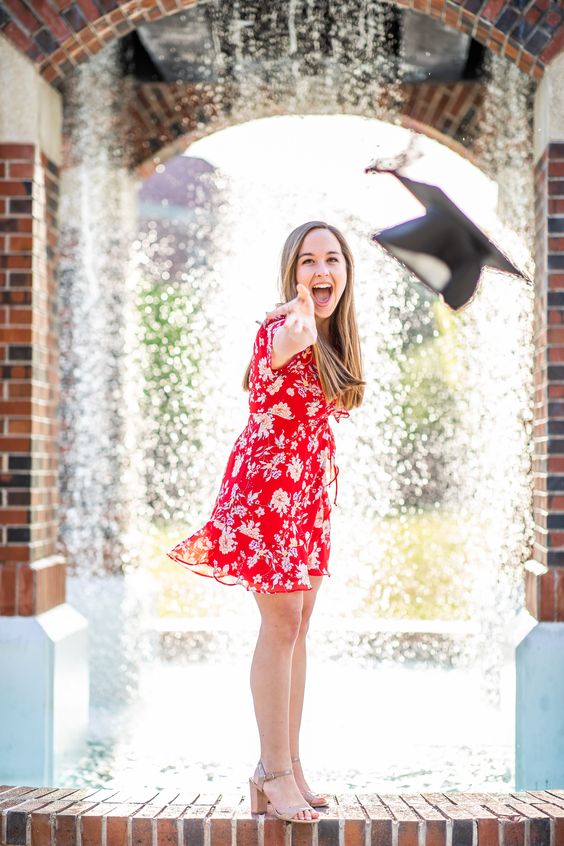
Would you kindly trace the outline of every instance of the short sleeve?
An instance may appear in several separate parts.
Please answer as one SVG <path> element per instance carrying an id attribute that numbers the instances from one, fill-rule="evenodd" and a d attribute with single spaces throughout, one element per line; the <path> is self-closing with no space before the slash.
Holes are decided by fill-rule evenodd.
<path id="1" fill-rule="evenodd" d="M 273 340 L 276 333 L 284 324 L 285 319 L 275 320 L 266 325 L 264 334 L 265 338 L 264 347 L 267 365 L 272 369 L 272 354 Z M 274 372 L 278 372 L 278 370 L 283 370 L 289 362 L 273 371 Z"/>
<path id="2" fill-rule="evenodd" d="M 266 365 L 271 370 L 274 375 L 283 372 L 296 366 L 308 360 L 311 354 L 309 347 L 293 356 L 280 367 L 272 370 L 272 348 L 274 336 L 279 329 L 284 325 L 285 320 L 285 316 L 272 320 L 271 322 L 262 325 L 259 331 L 259 337 L 262 341 L 262 354 L 266 360 Z"/>

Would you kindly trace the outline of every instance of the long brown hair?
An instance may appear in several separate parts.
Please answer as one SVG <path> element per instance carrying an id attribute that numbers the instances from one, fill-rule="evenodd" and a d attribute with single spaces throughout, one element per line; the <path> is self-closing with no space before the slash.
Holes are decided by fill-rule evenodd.
<path id="1" fill-rule="evenodd" d="M 334 226 L 322 221 L 310 221 L 295 228 L 288 236 L 282 250 L 279 280 L 280 301 L 286 303 L 298 296 L 295 278 L 298 258 L 303 241 L 309 232 L 316 229 L 326 229 L 333 233 L 338 240 L 346 263 L 347 277 L 345 288 L 336 308 L 329 318 L 329 343 L 318 331 L 317 340 L 313 345 L 313 352 L 324 394 L 328 401 L 336 399 L 339 406 L 348 410 L 361 405 L 364 397 L 364 386 L 362 358 L 354 301 L 354 263 L 351 250 L 343 234 Z M 243 388 L 246 392 L 249 387 L 250 362 L 243 377 Z"/>

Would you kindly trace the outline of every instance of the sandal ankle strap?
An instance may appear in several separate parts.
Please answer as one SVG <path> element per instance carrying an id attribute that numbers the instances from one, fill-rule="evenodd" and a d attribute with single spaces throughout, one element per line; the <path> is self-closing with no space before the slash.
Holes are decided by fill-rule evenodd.
<path id="1" fill-rule="evenodd" d="M 293 770 L 290 768 L 284 770 L 278 771 L 274 771 L 266 773 L 264 777 L 265 781 L 273 779 L 283 775 L 289 774 L 293 774 Z"/>
<path id="2" fill-rule="evenodd" d="M 289 774 L 293 774 L 293 769 L 291 768 L 279 771 L 274 771 L 268 772 L 266 771 L 261 759 L 259 762 L 259 765 L 262 771 L 263 775 L 262 777 L 264 781 L 271 780 L 280 776 Z"/>

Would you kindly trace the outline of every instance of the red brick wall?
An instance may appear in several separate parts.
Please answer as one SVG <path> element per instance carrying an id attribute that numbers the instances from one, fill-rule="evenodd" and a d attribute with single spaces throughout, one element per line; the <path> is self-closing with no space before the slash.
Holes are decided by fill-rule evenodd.
<path id="1" fill-rule="evenodd" d="M 0 354 L 2 362 L 2 396 L 0 406 L 0 431 L 2 462 L 0 481 L 0 614 L 36 614 L 64 601 L 65 578 L 63 559 L 57 555 L 58 497 L 58 408 L 59 394 L 56 272 L 57 248 L 58 168 L 32 144 L 0 144 L 0 275 L 2 302 L 0 313 Z"/>
<path id="2" fill-rule="evenodd" d="M 535 383 L 534 465 L 533 469 L 535 536 L 533 560 L 549 568 L 544 575 L 526 574 L 526 607 L 537 620 L 564 622 L 564 144 L 551 143 L 536 165 L 536 291 L 534 325 L 535 353 L 534 371 Z"/>

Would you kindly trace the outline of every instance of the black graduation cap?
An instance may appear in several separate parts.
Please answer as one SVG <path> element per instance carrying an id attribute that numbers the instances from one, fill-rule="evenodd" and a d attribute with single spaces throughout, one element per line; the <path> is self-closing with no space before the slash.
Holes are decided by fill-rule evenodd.
<path id="1" fill-rule="evenodd" d="M 531 281 L 513 265 L 471 220 L 467 218 L 440 188 L 410 179 L 396 171 L 373 165 L 366 168 L 365 172 L 390 172 L 426 207 L 426 215 L 371 234 L 370 239 L 382 246 L 417 276 L 428 288 L 442 297 L 447 306 L 456 311 L 466 305 L 474 295 L 480 278 L 482 267 L 486 265 Z"/>

